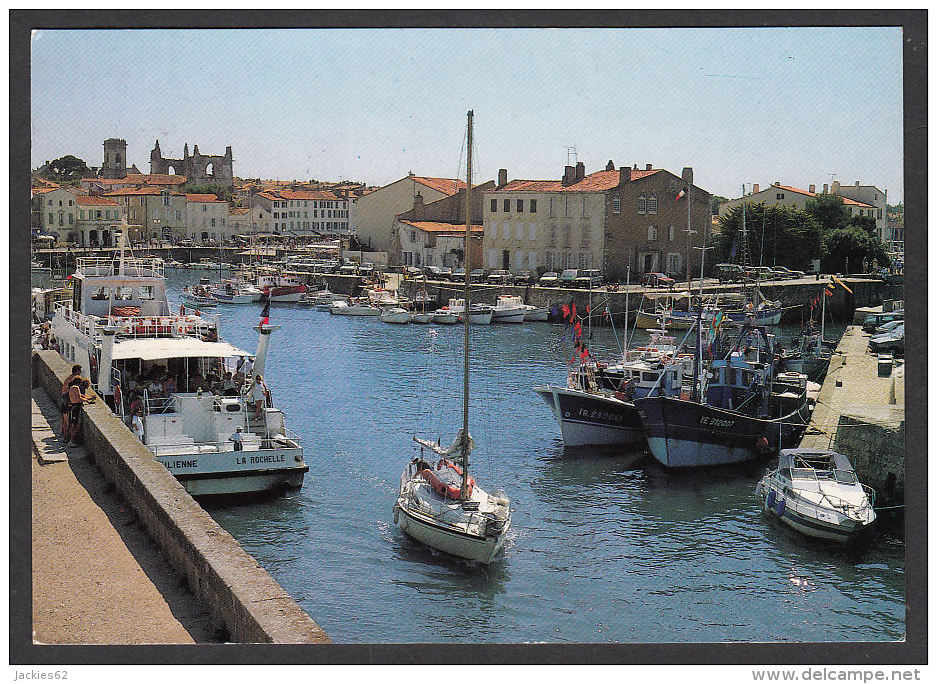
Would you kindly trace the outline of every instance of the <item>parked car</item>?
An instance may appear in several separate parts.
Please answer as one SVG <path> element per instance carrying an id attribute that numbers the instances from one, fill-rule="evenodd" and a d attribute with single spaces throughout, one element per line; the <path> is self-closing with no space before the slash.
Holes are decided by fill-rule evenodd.
<path id="1" fill-rule="evenodd" d="M 437 266 L 426 266 L 423 270 L 423 274 L 428 278 L 436 280 L 440 279 L 440 275 L 441 267 Z"/>
<path id="2" fill-rule="evenodd" d="M 725 282 L 737 282 L 742 280 L 743 276 L 743 270 L 741 266 L 737 264 L 724 263 L 715 265 L 717 277 L 720 283 Z"/>
<path id="3" fill-rule="evenodd" d="M 485 269 L 481 268 L 471 269 L 470 276 L 470 282 L 478 283 L 484 281 L 486 274 Z"/>
<path id="4" fill-rule="evenodd" d="M 577 277 L 575 280 L 575 286 L 584 289 L 588 289 L 600 286 L 603 282 L 603 278 L 600 271 L 596 269 L 580 269 Z"/>
<path id="5" fill-rule="evenodd" d="M 464 283 L 465 279 L 465 270 L 462 266 L 457 268 L 453 269 L 449 277 L 450 281 Z"/>
<path id="6" fill-rule="evenodd" d="M 356 275 L 357 273 L 358 265 L 355 263 L 346 263 L 339 268 L 338 273 L 344 275 Z"/>
<path id="7" fill-rule="evenodd" d="M 673 287 L 675 284 L 675 280 L 663 273 L 657 272 L 652 272 L 648 273 L 645 273 L 642 279 L 642 285 L 646 287 Z"/>
<path id="8" fill-rule="evenodd" d="M 405 276 L 409 279 L 424 279 L 423 273 L 421 269 L 415 266 L 405 266 L 403 272 Z"/>
<path id="9" fill-rule="evenodd" d="M 543 274 L 539 279 L 538 284 L 543 287 L 556 287 L 558 283 L 559 274 L 557 272 L 549 271 Z"/>
<path id="10" fill-rule="evenodd" d="M 358 265 L 358 273 L 365 276 L 369 276 L 373 275 L 375 268 L 374 264 L 371 262 L 364 262 Z"/>
<path id="11" fill-rule="evenodd" d="M 862 325 L 864 331 L 871 333 L 876 328 L 886 323 L 897 320 L 903 320 L 904 314 L 903 310 L 901 311 L 883 313 L 875 313 L 868 315 Z"/>
<path id="12" fill-rule="evenodd" d="M 450 279 L 452 272 L 452 268 L 447 266 L 439 267 L 437 278 L 440 280 L 445 280 Z"/>
<path id="13" fill-rule="evenodd" d="M 782 277 L 792 279 L 801 278 L 805 277 L 805 273 L 802 271 L 790 269 L 786 267 L 782 266 L 773 266 L 772 268 L 776 273 Z"/>
<path id="14" fill-rule="evenodd" d="M 558 285 L 566 287 L 573 287 L 576 279 L 578 277 L 579 269 L 564 269 L 558 279 Z"/>
<path id="15" fill-rule="evenodd" d="M 869 340 L 869 350 L 875 353 L 890 352 L 898 354 L 903 354 L 904 350 L 904 323 L 889 332 L 874 336 Z"/>
<path id="16" fill-rule="evenodd" d="M 531 271 L 527 270 L 522 270 L 517 272 L 514 276 L 514 283 L 519 285 L 522 284 L 532 284 L 536 282 L 535 275 Z"/>
<path id="17" fill-rule="evenodd" d="M 900 326 L 903 326 L 904 322 L 902 318 L 901 320 L 895 320 L 887 322 L 882 325 L 877 327 L 874 332 L 874 335 L 879 335 L 890 332 Z"/>
<path id="18" fill-rule="evenodd" d="M 487 282 L 494 284 L 509 284 L 513 282 L 513 275 L 507 270 L 499 269 L 491 272 L 487 277 Z M 474 279 L 474 270 L 472 278 Z"/>

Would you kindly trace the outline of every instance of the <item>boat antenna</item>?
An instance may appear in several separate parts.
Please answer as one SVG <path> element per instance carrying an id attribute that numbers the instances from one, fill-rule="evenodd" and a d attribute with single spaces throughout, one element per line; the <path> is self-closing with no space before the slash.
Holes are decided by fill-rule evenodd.
<path id="1" fill-rule="evenodd" d="M 628 346 L 628 320 L 630 311 L 629 306 L 630 276 L 630 262 L 627 267 L 626 276 L 625 310 L 624 322 L 622 359 L 624 361 L 627 354 Z"/>
<path id="2" fill-rule="evenodd" d="M 465 303 L 463 313 L 464 320 L 463 411 L 462 442 L 461 446 L 462 458 L 462 480 L 460 490 L 460 499 L 464 501 L 469 498 L 468 484 L 469 462 L 469 435 L 468 428 L 469 406 L 469 384 L 470 286 L 471 258 L 470 233 L 471 229 L 472 150 L 473 140 L 473 110 L 469 110 L 467 114 L 467 151 L 465 209 L 466 222 L 465 243 L 465 282 L 464 293 Z"/>

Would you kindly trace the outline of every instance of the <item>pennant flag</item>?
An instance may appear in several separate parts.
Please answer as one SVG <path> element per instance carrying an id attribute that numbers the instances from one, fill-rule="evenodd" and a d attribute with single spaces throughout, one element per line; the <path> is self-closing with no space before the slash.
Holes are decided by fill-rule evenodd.
<path id="1" fill-rule="evenodd" d="M 603 317 L 608 318 L 610 319 L 611 317 L 610 311 L 609 310 L 607 306 L 606 305 L 604 312 Z"/>
<path id="2" fill-rule="evenodd" d="M 586 309 L 587 315 L 591 314 L 590 306 L 587 303 Z"/>
<path id="3" fill-rule="evenodd" d="M 589 355 L 589 350 L 585 347 L 583 347 L 580 355 L 580 359 L 584 360 L 588 359 Z"/>
<path id="4" fill-rule="evenodd" d="M 824 294 L 827 296 L 833 296 L 833 292 L 831 288 L 827 287 L 826 289 L 825 287 Z"/>
<path id="5" fill-rule="evenodd" d="M 69 274 L 71 275 L 68 275 L 66 279 L 69 280 L 71 280 L 73 277 L 73 275 Z"/>
<path id="6" fill-rule="evenodd" d="M 269 324 L 269 320 L 270 302 L 268 298 L 262 311 L 261 316 L 260 325 L 264 325 Z"/>
<path id="7" fill-rule="evenodd" d="M 575 302 L 572 302 L 571 307 L 571 320 L 575 320 L 577 317 L 576 306 Z"/>
<path id="8" fill-rule="evenodd" d="M 568 305 L 564 304 L 561 309 L 562 311 L 564 321 L 565 320 L 570 317 L 570 309 Z"/>
<path id="9" fill-rule="evenodd" d="M 683 198 L 686 194 L 686 188 L 682 188 L 675 198 L 674 202 L 678 201 Z"/>
<path id="10" fill-rule="evenodd" d="M 836 283 L 840 285 L 846 290 L 852 294 L 853 291 L 848 287 L 838 278 L 834 275 L 831 275 L 832 280 Z"/>
<path id="11" fill-rule="evenodd" d="M 196 316 L 200 317 L 201 315 L 200 310 L 197 308 L 196 307 L 195 314 Z"/>

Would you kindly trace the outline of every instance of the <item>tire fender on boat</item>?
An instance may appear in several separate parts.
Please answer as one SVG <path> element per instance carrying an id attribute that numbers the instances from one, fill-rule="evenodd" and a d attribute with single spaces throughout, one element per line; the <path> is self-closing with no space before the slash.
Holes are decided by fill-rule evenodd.
<path id="1" fill-rule="evenodd" d="M 395 505 L 393 511 L 393 515 L 394 523 L 398 525 L 399 519 L 399 506 Z"/>

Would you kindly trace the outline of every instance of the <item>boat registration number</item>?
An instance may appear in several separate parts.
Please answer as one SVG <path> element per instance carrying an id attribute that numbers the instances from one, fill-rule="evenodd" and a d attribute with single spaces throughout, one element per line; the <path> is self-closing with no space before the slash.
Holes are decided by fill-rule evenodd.
<path id="1" fill-rule="evenodd" d="M 700 424 L 707 425 L 714 427 L 730 427 L 734 425 L 736 421 L 734 420 L 718 418 L 714 418 L 709 416 L 702 416 L 700 419 Z"/>
<path id="2" fill-rule="evenodd" d="M 603 420 L 613 422 L 620 422 L 624 419 L 621 415 L 608 412 L 583 409 L 579 409 L 579 416 L 583 418 Z"/>

